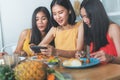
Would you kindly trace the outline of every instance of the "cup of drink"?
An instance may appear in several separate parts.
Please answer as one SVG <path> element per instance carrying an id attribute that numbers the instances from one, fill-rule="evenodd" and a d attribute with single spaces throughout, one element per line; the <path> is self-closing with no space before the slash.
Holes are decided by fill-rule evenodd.
<path id="1" fill-rule="evenodd" d="M 7 54 L 3 56 L 4 63 L 5 65 L 9 65 L 9 67 L 13 68 L 17 63 L 18 65 L 19 60 L 20 62 L 18 55 L 18 54 L 9 55 Z"/>

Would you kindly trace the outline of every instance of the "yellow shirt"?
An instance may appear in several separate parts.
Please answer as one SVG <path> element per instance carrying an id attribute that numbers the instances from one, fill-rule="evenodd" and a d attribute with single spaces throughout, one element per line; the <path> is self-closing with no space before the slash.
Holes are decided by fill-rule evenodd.
<path id="1" fill-rule="evenodd" d="M 77 48 L 77 44 L 78 32 L 78 28 L 80 24 L 80 22 L 76 23 L 71 29 L 65 30 L 59 30 L 59 28 L 56 28 L 55 37 L 55 45 L 56 49 L 67 50 L 76 50 Z"/>
<path id="2" fill-rule="evenodd" d="M 27 54 L 27 56 L 33 56 L 33 54 L 30 48 L 29 41 L 30 43 L 30 37 L 31 29 L 28 29 L 26 38 L 23 45 L 23 52 L 24 50 Z"/>

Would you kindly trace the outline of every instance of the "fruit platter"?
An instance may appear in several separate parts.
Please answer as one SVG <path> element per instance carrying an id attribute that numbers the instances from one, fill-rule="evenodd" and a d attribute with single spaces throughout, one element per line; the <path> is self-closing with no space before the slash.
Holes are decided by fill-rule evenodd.
<path id="1" fill-rule="evenodd" d="M 52 68 L 52 67 L 59 66 L 60 60 L 58 57 L 54 56 L 50 56 L 42 55 L 43 54 L 31 57 L 31 60 L 39 61 L 43 62 L 48 65 L 48 66 Z"/>

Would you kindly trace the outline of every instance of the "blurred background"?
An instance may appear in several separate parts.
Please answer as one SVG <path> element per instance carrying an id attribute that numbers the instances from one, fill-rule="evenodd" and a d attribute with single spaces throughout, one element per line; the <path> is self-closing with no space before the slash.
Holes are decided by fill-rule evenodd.
<path id="1" fill-rule="evenodd" d="M 31 28 L 31 20 L 33 11 L 39 6 L 46 6 L 50 11 L 50 4 L 52 0 L 0 0 L 0 49 L 5 46 L 9 44 L 17 43 L 17 42 L 19 38 L 20 33 L 25 29 L 27 28 Z M 120 25 L 120 0 L 101 0 L 101 1 L 103 4 L 111 20 L 115 22 Z M 76 1 L 80 2 L 83 0 L 70 0 L 72 3 L 73 7 L 78 7 L 79 5 L 74 2 Z M 75 21 L 79 21 L 80 19 L 80 18 L 77 14 L 77 20 Z"/>

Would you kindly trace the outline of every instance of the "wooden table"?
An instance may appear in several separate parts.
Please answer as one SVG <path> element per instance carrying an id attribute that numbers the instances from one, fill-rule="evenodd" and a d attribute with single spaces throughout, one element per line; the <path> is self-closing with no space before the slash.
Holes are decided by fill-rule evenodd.
<path id="1" fill-rule="evenodd" d="M 81 69 L 71 69 L 65 68 L 61 66 L 58 68 L 55 69 L 58 70 L 60 72 L 64 72 L 69 74 L 73 76 L 72 77 L 73 79 L 71 80 L 120 80 L 120 65 L 116 64 L 100 64 L 92 67 Z"/>

